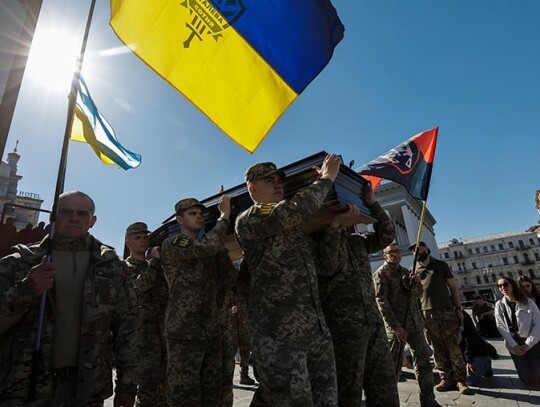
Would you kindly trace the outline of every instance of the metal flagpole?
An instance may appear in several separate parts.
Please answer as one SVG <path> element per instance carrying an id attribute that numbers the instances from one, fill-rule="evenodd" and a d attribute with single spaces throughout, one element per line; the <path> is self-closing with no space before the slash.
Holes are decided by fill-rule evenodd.
<path id="1" fill-rule="evenodd" d="M 68 99 L 67 118 L 62 148 L 57 177 L 56 186 L 50 221 L 51 229 L 50 227 L 49 243 L 47 252 L 48 260 L 52 262 L 52 250 L 55 233 L 56 211 L 57 213 L 59 196 L 64 189 L 68 150 L 69 141 L 71 133 L 77 96 L 79 91 L 79 81 L 89 33 L 94 11 L 96 0 L 92 0 L 89 11 L 83 39 L 71 83 L 71 90 Z M 46 304 L 47 291 L 41 294 L 37 327 L 37 331 L 35 341 L 29 390 L 29 397 L 30 401 L 35 400 L 39 361 L 41 358 L 41 351 L 44 315 Z"/>

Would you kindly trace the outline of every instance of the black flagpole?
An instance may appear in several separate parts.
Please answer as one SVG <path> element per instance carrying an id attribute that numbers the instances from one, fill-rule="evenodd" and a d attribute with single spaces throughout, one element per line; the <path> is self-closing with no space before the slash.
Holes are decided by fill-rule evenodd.
<path id="1" fill-rule="evenodd" d="M 64 190 L 66 168 L 67 164 L 68 148 L 73 122 L 77 97 L 79 90 L 79 81 L 89 33 L 96 1 L 92 0 L 87 19 L 84 35 L 71 84 L 71 90 L 68 99 L 67 118 L 62 148 L 51 215 L 50 218 L 50 228 L 49 243 L 47 253 L 50 262 L 52 259 L 52 250 L 55 231 L 56 214 L 58 207 L 59 196 Z M 36 396 L 36 392 L 39 362 L 41 358 L 41 351 L 44 315 L 46 303 L 47 291 L 41 294 L 39 312 L 32 364 L 29 389 L 29 400 L 34 401 Z"/>

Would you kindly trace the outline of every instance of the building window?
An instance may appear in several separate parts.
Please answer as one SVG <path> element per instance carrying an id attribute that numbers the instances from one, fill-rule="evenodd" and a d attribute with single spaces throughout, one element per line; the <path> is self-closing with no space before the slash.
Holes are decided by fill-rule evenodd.
<path id="1" fill-rule="evenodd" d="M 508 265 L 509 264 L 508 259 L 507 257 L 504 257 L 502 258 L 503 262 L 504 265 Z"/>
<path id="2" fill-rule="evenodd" d="M 484 281 L 485 283 L 489 283 L 489 279 L 487 275 L 484 275 Z"/>
<path id="3" fill-rule="evenodd" d="M 512 272 L 508 272 L 508 276 L 513 279 L 514 277 Z"/>
<path id="4" fill-rule="evenodd" d="M 468 286 L 469 282 L 468 284 L 468 279 L 465 277 L 463 280 L 463 284 L 466 286 Z"/>
<path id="5" fill-rule="evenodd" d="M 495 245 L 490 245 L 491 251 L 495 251 L 496 250 Z"/>
<path id="6" fill-rule="evenodd" d="M 504 250 L 504 247 L 502 243 L 500 243 L 498 244 L 499 250 Z"/>
<path id="7" fill-rule="evenodd" d="M 450 253 L 446 252 L 445 251 L 444 256 L 446 259 L 449 259 L 449 254 Z"/>
<path id="8" fill-rule="evenodd" d="M 487 246 L 483 246 L 483 248 L 482 248 L 484 253 L 487 253 L 488 251 Z"/>
<path id="9" fill-rule="evenodd" d="M 525 246 L 523 240 L 520 239 L 518 242 L 520 248 L 524 248 Z"/>
<path id="10" fill-rule="evenodd" d="M 475 262 L 472 262 L 472 268 L 475 269 L 477 268 L 477 266 Z"/>
<path id="11" fill-rule="evenodd" d="M 492 282 L 496 282 L 496 278 L 497 279 L 495 274 L 491 274 L 491 276 Z"/>
<path id="12" fill-rule="evenodd" d="M 517 256 L 513 256 L 514 263 L 517 264 L 519 263 L 518 257 Z"/>
<path id="13" fill-rule="evenodd" d="M 500 272 L 499 275 L 499 276 L 501 279 L 504 275 L 504 273 Z"/>
<path id="14" fill-rule="evenodd" d="M 520 276 L 524 275 L 523 274 L 522 270 L 518 270 L 518 275 Z"/>
<path id="15" fill-rule="evenodd" d="M 529 238 L 529 242 L 532 247 L 534 244 L 534 239 L 533 238 Z"/>
<path id="16" fill-rule="evenodd" d="M 480 248 L 478 247 L 476 247 L 475 250 L 477 254 L 480 254 Z"/>
<path id="17" fill-rule="evenodd" d="M 530 263 L 530 259 L 527 253 L 523 253 L 523 256 L 525 263 Z"/>
<path id="18" fill-rule="evenodd" d="M 476 276 L 476 278 L 477 284 L 481 284 L 481 280 L 480 276 Z"/>
<path id="19" fill-rule="evenodd" d="M 533 269 L 528 269 L 528 272 L 531 279 L 535 279 L 536 277 L 534 272 Z"/>
<path id="20" fill-rule="evenodd" d="M 471 255 L 473 255 L 473 250 L 469 248 L 468 250 L 468 254 Z"/>
<path id="21" fill-rule="evenodd" d="M 513 242 L 508 242 L 508 246 L 510 249 L 514 248 L 514 246 Z"/>
<path id="22" fill-rule="evenodd" d="M 458 271 L 462 271 L 461 263 L 457 263 L 458 269 Z"/>
<path id="23" fill-rule="evenodd" d="M 540 261 L 540 257 L 539 253 L 535 252 L 534 253 L 534 254 L 536 261 Z"/>

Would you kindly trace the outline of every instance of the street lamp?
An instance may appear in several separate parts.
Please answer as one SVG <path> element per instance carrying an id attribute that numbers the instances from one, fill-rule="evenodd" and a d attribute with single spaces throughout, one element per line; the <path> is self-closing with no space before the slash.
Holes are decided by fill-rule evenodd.
<path id="1" fill-rule="evenodd" d="M 496 300 L 497 299 L 495 290 L 493 284 L 492 278 L 490 278 L 493 272 L 493 271 L 486 267 L 485 269 L 484 267 L 483 273 L 486 277 L 487 276 L 489 282 L 493 300 L 494 303 Z"/>

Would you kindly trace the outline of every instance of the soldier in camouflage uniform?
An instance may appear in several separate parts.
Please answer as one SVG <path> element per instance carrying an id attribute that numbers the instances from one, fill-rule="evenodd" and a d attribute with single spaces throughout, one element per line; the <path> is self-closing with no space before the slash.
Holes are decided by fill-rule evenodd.
<path id="1" fill-rule="evenodd" d="M 163 333 L 165 313 L 168 301 L 168 287 L 160 264 L 159 247 L 154 247 L 151 251 L 149 261 L 145 257 L 148 246 L 148 234 L 150 233 L 146 224 L 142 222 L 137 222 L 127 226 L 125 243 L 129 250 L 129 256 L 125 261 L 135 285 L 140 313 L 141 321 L 141 378 L 137 396 L 137 407 L 152 407 L 167 406 L 166 387 L 166 366 L 167 360 L 166 345 Z"/>
<path id="2" fill-rule="evenodd" d="M 254 205 L 239 215 L 236 221 L 235 233 L 251 275 L 251 286 L 249 300 L 249 324 L 252 342 L 254 365 L 260 384 L 254 398 L 259 399 L 257 393 L 262 392 L 267 405 L 278 407 L 337 406 L 337 395 L 334 358 L 331 338 L 320 305 L 317 284 L 317 271 L 309 237 L 301 230 L 302 223 L 310 218 L 322 205 L 339 171 L 341 160 L 338 156 L 328 155 L 319 171 L 321 178 L 304 188 L 288 201 L 283 200 L 284 195 L 283 186 L 285 173 L 278 170 L 273 163 L 261 163 L 253 165 L 246 173 L 247 186 Z"/>
<path id="3" fill-rule="evenodd" d="M 226 252 L 223 241 L 229 225 L 230 207 L 230 197 L 224 195 L 219 205 L 221 216 L 213 229 L 202 238 L 197 238 L 204 225 L 204 207 L 197 199 L 189 198 L 180 200 L 175 206 L 176 218 L 182 232 L 166 239 L 162 246 L 162 262 L 170 293 L 165 322 L 165 332 L 168 354 L 167 377 L 168 384 L 169 404 L 175 407 L 186 406 L 215 406 L 219 403 L 222 384 L 222 357 L 221 332 L 218 314 L 217 297 L 224 281 L 232 281 L 234 276 L 225 275 L 231 271 L 231 261 Z"/>
<path id="4" fill-rule="evenodd" d="M 136 295 L 132 285 L 126 277 L 125 267 L 112 248 L 103 244 L 87 232 L 96 222 L 94 202 L 85 194 L 77 191 L 62 193 L 59 198 L 51 263 L 45 256 L 50 240 L 47 235 L 42 242 L 30 246 L 18 245 L 15 253 L 0 260 L 0 407 L 22 406 L 87 407 L 103 406 L 103 401 L 113 395 L 112 374 L 113 355 L 115 360 L 116 372 L 115 405 L 134 406 L 138 380 L 139 330 L 140 321 L 137 310 Z M 38 362 L 35 402 L 29 401 L 32 355 L 37 332 L 39 301 L 41 294 L 47 292 L 47 301 L 42 332 L 42 354 Z"/>
<path id="5" fill-rule="evenodd" d="M 414 368 L 420 391 L 420 403 L 422 407 L 436 407 L 440 406 L 435 400 L 433 389 L 434 384 L 433 371 L 430 361 L 431 350 L 425 338 L 423 318 L 417 300 L 422 296 L 423 288 L 420 279 L 417 275 L 412 276 L 408 270 L 400 265 L 401 257 L 401 251 L 399 245 L 392 243 L 384 249 L 383 254 L 385 262 L 373 275 L 376 299 L 384 321 L 387 335 L 396 369 L 396 380 L 398 380 L 401 372 L 401 361 L 403 346 L 407 343 L 412 353 Z"/>
<path id="6" fill-rule="evenodd" d="M 423 287 L 423 293 L 421 299 L 421 306 L 424 318 L 427 337 L 433 347 L 434 353 L 435 367 L 439 370 L 442 381 L 434 388 L 439 391 L 459 390 L 461 394 L 469 395 L 473 393 L 466 383 L 466 366 L 462 356 L 460 345 L 461 337 L 460 329 L 463 318 L 460 302 L 459 288 L 450 268 L 444 261 L 436 259 L 430 256 L 430 250 L 424 242 L 419 242 L 416 254 L 417 265 L 416 272 L 420 277 Z M 416 245 L 412 245 L 409 249 L 414 250 Z"/>
<path id="7" fill-rule="evenodd" d="M 395 233 L 393 223 L 375 199 L 371 185 L 367 184 L 363 191 L 364 201 L 377 221 L 374 225 L 375 232 L 366 234 L 351 234 L 342 226 L 359 217 L 359 208 L 349 206 L 348 211 L 335 216 L 319 245 L 323 266 L 335 272 L 330 277 L 320 276 L 319 281 L 323 310 L 333 339 L 336 361 L 339 398 L 339 405 L 345 407 L 355 407 L 361 405 L 362 394 L 365 390 L 366 405 L 386 407 L 399 406 L 399 399 L 392 359 L 389 349 L 382 319 L 376 303 L 371 268 L 368 256 L 384 248 L 394 239 Z"/>
<path id="8" fill-rule="evenodd" d="M 232 333 L 234 354 L 236 355 L 236 351 L 239 351 L 240 357 L 240 366 L 241 370 L 239 383 L 245 385 L 255 385 L 256 383 L 249 375 L 249 361 L 251 350 L 251 344 L 248 325 L 247 308 L 246 302 L 239 295 L 237 289 L 233 293 L 235 300 L 232 308 L 230 320 L 230 328 Z"/>
<path id="9" fill-rule="evenodd" d="M 223 266 L 228 268 L 228 271 L 222 272 L 222 283 L 217 295 L 218 316 L 221 333 L 222 359 L 222 382 L 220 402 L 219 407 L 232 407 L 233 403 L 233 383 L 235 360 L 234 362 L 233 340 L 232 333 L 229 324 L 229 320 L 231 312 L 230 297 L 231 288 L 235 283 L 237 272 L 236 268 L 230 260 L 227 251 L 222 251 L 217 255 L 226 257 L 219 261 Z"/>

